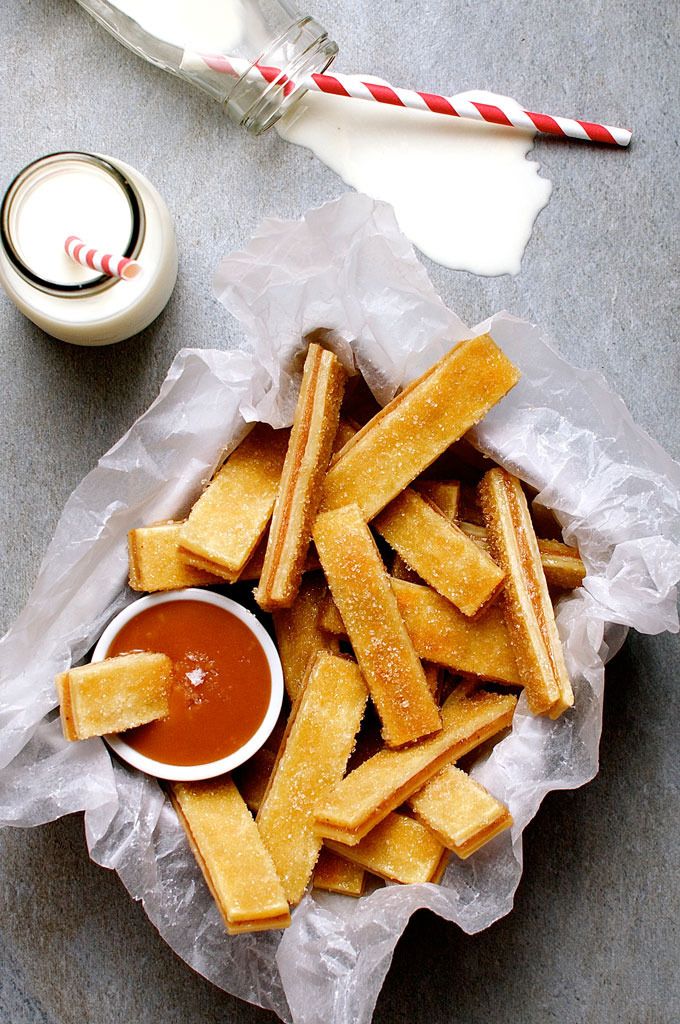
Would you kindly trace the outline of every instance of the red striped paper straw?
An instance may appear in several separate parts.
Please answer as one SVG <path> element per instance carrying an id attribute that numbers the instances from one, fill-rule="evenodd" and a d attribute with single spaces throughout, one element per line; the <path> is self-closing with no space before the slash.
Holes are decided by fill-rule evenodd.
<path id="1" fill-rule="evenodd" d="M 109 254 L 88 246 L 77 236 L 71 235 L 65 240 L 64 247 L 66 253 L 74 262 L 111 277 L 127 280 L 131 280 L 141 272 L 142 268 L 140 263 L 131 258 Z"/>
<path id="2" fill-rule="evenodd" d="M 186 65 L 194 67 L 196 57 L 212 70 L 235 78 L 258 75 L 268 83 L 282 86 L 287 95 L 296 85 L 312 91 L 343 97 L 362 99 L 412 109 L 417 109 L 460 118 L 486 122 L 560 137 L 627 147 L 633 133 L 627 129 L 585 120 L 535 112 L 507 105 L 485 103 L 369 82 L 356 77 L 339 74 L 314 74 L 294 82 L 279 68 L 249 63 L 235 57 L 185 54 Z"/>

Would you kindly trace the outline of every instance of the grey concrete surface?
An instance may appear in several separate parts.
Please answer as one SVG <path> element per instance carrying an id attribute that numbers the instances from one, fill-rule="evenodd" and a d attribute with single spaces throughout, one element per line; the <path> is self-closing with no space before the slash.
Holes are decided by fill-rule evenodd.
<path id="1" fill-rule="evenodd" d="M 435 284 L 447 302 L 472 324 L 502 307 L 549 327 L 560 350 L 574 363 L 602 371 L 643 426 L 677 458 L 680 453 L 678 322 L 678 9 L 675 3 L 636 4 L 618 0 L 491 0 L 483 5 L 465 0 L 359 0 L 345 4 L 316 0 L 312 9 L 340 43 L 342 69 L 371 71 L 397 83 L 450 92 L 481 86 L 514 95 L 533 109 L 598 118 L 635 128 L 630 152 L 539 140 L 535 152 L 555 186 L 551 202 L 538 220 L 518 278 L 484 279 L 427 264 Z M 5 0 L 0 6 L 0 185 L 34 157 L 63 147 L 109 152 L 139 167 L 157 183 L 176 218 L 181 264 L 179 284 L 166 312 L 140 337 L 110 349 L 82 350 L 54 342 L 32 326 L 0 295 L 0 346 L 2 350 L 0 553 L 4 570 L 1 623 L 5 629 L 23 604 L 64 501 L 76 483 L 154 397 L 176 350 L 182 346 L 230 347 L 241 338 L 210 294 L 210 274 L 219 256 L 244 243 L 263 215 L 293 216 L 345 190 L 343 184 L 307 152 L 284 144 L 274 134 L 254 141 L 229 124 L 216 104 L 126 53 L 70 0 Z M 525 871 L 513 914 L 474 940 L 425 912 L 414 919 L 399 946 L 375 1014 L 375 1024 L 472 1024 L 500 1020 L 517 1024 L 673 1024 L 680 1019 L 678 960 L 677 638 L 632 636 L 609 670 L 600 774 L 585 790 L 551 796 L 526 834 Z M 173 955 L 114 876 L 88 862 L 80 819 L 74 818 L 31 831 L 0 834 L 0 1020 L 18 1024 L 207 1024 L 230 1021 L 253 1024 L 275 1018 L 211 988 Z"/>

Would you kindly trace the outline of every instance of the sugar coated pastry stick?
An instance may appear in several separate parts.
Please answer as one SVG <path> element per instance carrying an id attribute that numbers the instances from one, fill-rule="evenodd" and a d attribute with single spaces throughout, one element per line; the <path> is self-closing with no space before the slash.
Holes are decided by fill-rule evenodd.
<path id="1" fill-rule="evenodd" d="M 366 873 L 363 868 L 329 849 L 322 847 L 313 874 L 313 888 L 358 897 L 362 895 L 365 887 Z"/>
<path id="2" fill-rule="evenodd" d="M 418 492 L 439 508 L 449 521 L 455 521 L 458 517 L 458 513 L 460 497 L 460 485 L 459 481 L 422 480 L 415 485 Z"/>
<path id="3" fill-rule="evenodd" d="M 259 810 L 271 776 L 276 760 L 276 754 L 271 750 L 264 747 L 259 750 L 242 765 L 234 771 L 233 778 L 239 792 L 250 810 L 255 814 Z"/>
<path id="4" fill-rule="evenodd" d="M 575 589 L 580 586 L 586 574 L 585 566 L 580 557 L 577 549 L 564 544 L 558 541 L 538 539 L 538 546 L 544 573 L 549 586 L 566 590 Z M 469 537 L 486 550 L 488 550 L 488 541 L 486 528 L 473 523 L 460 522 L 460 529 Z"/>
<path id="5" fill-rule="evenodd" d="M 542 565 L 546 580 L 549 585 L 559 589 L 575 589 L 581 585 L 586 575 L 585 565 L 580 557 L 577 549 L 566 545 L 558 541 L 538 539 L 538 546 Z"/>
<path id="6" fill-rule="evenodd" d="M 486 473 L 479 486 L 480 502 L 486 522 L 489 545 L 494 557 L 506 570 L 506 583 L 502 602 L 510 638 L 525 689 L 530 710 L 536 714 L 546 713 L 554 719 L 573 704 L 573 695 L 555 622 L 552 605 L 541 563 L 541 559 L 525 496 L 518 479 L 498 467 Z"/>
<path id="7" fill-rule="evenodd" d="M 339 453 L 348 441 L 350 441 L 360 428 L 341 415 L 338 425 L 338 428 L 335 436 L 332 448 L 332 454 L 335 455 Z"/>
<path id="8" fill-rule="evenodd" d="M 194 783 L 173 783 L 170 789 L 171 799 L 210 890 L 224 919 L 229 934 L 284 928 L 290 924 L 289 908 L 271 858 L 260 837 L 256 824 L 232 780 L 226 775 L 218 779 Z"/>
<path id="9" fill-rule="evenodd" d="M 467 697 L 454 691 L 447 700 L 442 710 L 444 726 L 440 733 L 409 747 L 398 750 L 383 749 L 360 765 L 333 788 L 316 808 L 315 827 L 321 836 L 354 846 L 376 825 L 426 783 L 445 764 L 456 760 L 510 724 L 516 702 L 514 696 L 479 692 Z"/>
<path id="10" fill-rule="evenodd" d="M 374 520 L 374 527 L 420 577 L 468 616 L 474 615 L 497 594 L 503 585 L 504 573 L 493 560 L 438 509 L 414 489 L 408 488 L 391 502 Z"/>
<path id="11" fill-rule="evenodd" d="M 422 584 L 423 580 L 408 564 L 402 556 L 397 552 L 395 552 L 392 560 L 391 571 L 391 576 L 395 579 L 413 583 Z"/>
<path id="12" fill-rule="evenodd" d="M 337 654 L 340 643 L 334 635 L 319 628 L 318 621 L 320 608 L 328 592 L 326 582 L 320 574 L 310 574 L 304 577 L 298 594 L 290 609 L 278 609 L 273 612 L 273 617 L 277 643 L 282 664 L 286 689 L 292 702 L 296 699 L 303 681 L 310 659 L 323 649 Z"/>
<path id="13" fill-rule="evenodd" d="M 382 878 L 406 884 L 438 881 L 448 860 L 444 846 L 431 830 L 418 821 L 403 814 L 391 813 L 356 845 L 348 846 L 332 840 L 324 841 L 327 848 L 336 853 L 340 853 L 359 866 Z"/>
<path id="14" fill-rule="evenodd" d="M 178 522 L 169 522 L 131 530 L 128 535 L 129 565 L 129 586 L 135 591 L 152 592 L 222 583 L 221 577 L 186 563 L 181 556 L 179 549 L 179 533 L 183 524 Z"/>
<path id="15" fill-rule="evenodd" d="M 172 681 L 172 662 L 166 655 L 153 653 L 135 653 L 116 657 L 74 668 L 57 675 L 55 683 L 60 704 L 63 733 L 67 740 L 79 740 L 126 730 L 167 716 L 169 709 L 169 692 Z"/>
<path id="16" fill-rule="evenodd" d="M 264 424 L 257 424 L 226 461 L 194 506 L 180 534 L 180 542 L 183 550 L 200 559 L 202 569 L 214 564 L 216 573 L 222 568 L 239 575 L 262 536 L 272 515 L 288 441 L 288 431 L 276 431 Z"/>
<path id="17" fill-rule="evenodd" d="M 322 508 L 328 510 L 354 503 L 358 504 L 365 519 L 370 520 L 441 454 L 447 447 L 481 419 L 517 382 L 519 374 L 487 334 L 460 343 L 421 377 L 406 388 L 365 425 L 334 459 L 325 482 Z"/>
<path id="18" fill-rule="evenodd" d="M 346 374 L 335 354 L 311 343 L 305 361 L 301 387 L 273 515 L 262 573 L 255 594 L 258 605 L 267 610 L 291 606 L 298 591 L 310 542 L 312 526 L 320 503 L 322 487 L 338 425 Z"/>
<path id="19" fill-rule="evenodd" d="M 466 617 L 447 600 L 428 587 L 393 579 L 391 582 L 399 610 L 418 656 L 454 671 L 512 685 L 522 685 L 501 607 L 494 603 L 477 620 Z M 328 596 L 322 604 L 319 620 L 320 628 L 338 635 L 345 635 L 347 630 L 340 612 Z"/>
<path id="20" fill-rule="evenodd" d="M 358 507 L 353 505 L 318 515 L 314 530 L 315 544 L 334 599 L 339 608 L 356 656 L 382 723 L 384 741 L 391 746 L 401 745 L 440 729 L 441 724 L 437 706 L 429 690 L 423 670 L 403 622 L 389 579 L 370 531 L 364 522 Z"/>
<path id="21" fill-rule="evenodd" d="M 460 859 L 465 859 L 498 834 L 512 825 L 512 818 L 506 806 L 499 801 L 481 785 L 456 766 L 449 763 L 409 800 L 409 805 L 418 820 L 432 831 L 446 847 L 454 851 Z"/>
<path id="22" fill-rule="evenodd" d="M 288 900 L 292 904 L 299 902 L 311 877 L 321 846 L 321 840 L 314 830 L 314 807 L 343 775 L 355 742 L 367 700 L 367 692 L 359 667 L 352 661 L 322 651 L 313 662 L 292 713 L 287 733 L 280 748 L 277 763 L 258 813 L 257 824 L 264 843 L 271 855 Z"/>

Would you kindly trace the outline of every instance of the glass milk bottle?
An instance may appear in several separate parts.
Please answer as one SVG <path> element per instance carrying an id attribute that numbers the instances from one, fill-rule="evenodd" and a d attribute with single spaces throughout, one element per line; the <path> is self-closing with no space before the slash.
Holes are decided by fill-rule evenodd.
<path id="1" fill-rule="evenodd" d="M 123 44 L 155 65 L 196 85 L 224 104 L 231 117 L 253 134 L 260 134 L 272 125 L 306 91 L 301 82 L 305 76 L 325 71 L 337 53 L 337 47 L 322 27 L 311 17 L 301 15 L 285 0 L 77 0 Z"/>
<path id="2" fill-rule="evenodd" d="M 120 341 L 140 332 L 156 318 L 168 302 L 177 277 L 178 261 L 173 221 L 162 197 L 143 174 L 120 160 L 91 153 L 61 152 L 42 157 L 21 170 L 9 187 L 0 205 L 0 284 L 21 312 L 51 336 L 77 345 L 98 346 Z M 131 280 L 117 274 L 117 268 L 134 264 L 135 273 Z M 75 244 L 83 240 L 88 243 L 69 247 L 74 254 L 80 249 L 81 263 L 67 255 L 70 238 Z"/>

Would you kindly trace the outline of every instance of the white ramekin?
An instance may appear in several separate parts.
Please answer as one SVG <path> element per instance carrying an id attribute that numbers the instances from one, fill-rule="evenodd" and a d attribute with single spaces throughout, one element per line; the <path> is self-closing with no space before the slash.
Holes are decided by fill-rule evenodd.
<path id="1" fill-rule="evenodd" d="M 179 781 L 194 781 L 211 778 L 233 770 L 254 755 L 262 746 L 273 730 L 281 710 L 284 689 L 281 663 L 274 643 L 264 627 L 251 612 L 233 600 L 215 592 L 193 588 L 148 595 L 132 602 L 111 621 L 102 634 L 93 652 L 92 663 L 104 660 L 113 641 L 123 627 L 139 613 L 152 606 L 180 600 L 190 600 L 213 605 L 228 611 L 247 626 L 260 645 L 266 657 L 271 677 L 271 693 L 268 707 L 263 720 L 256 732 L 244 745 L 225 757 L 211 762 L 194 765 L 170 765 L 145 756 L 129 745 L 118 734 L 106 735 L 105 740 L 120 758 L 134 767 L 160 779 Z"/>

